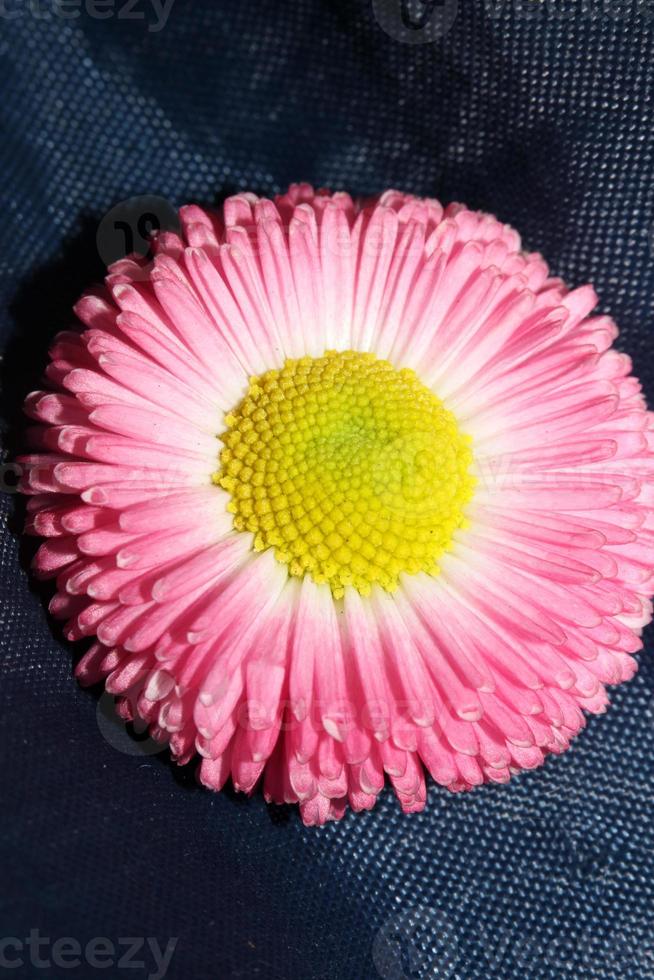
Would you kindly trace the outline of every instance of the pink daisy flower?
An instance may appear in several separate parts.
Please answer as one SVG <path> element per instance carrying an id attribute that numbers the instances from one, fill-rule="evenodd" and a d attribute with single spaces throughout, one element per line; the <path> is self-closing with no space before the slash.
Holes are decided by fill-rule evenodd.
<path id="1" fill-rule="evenodd" d="M 230 776 L 236 788 L 250 793 L 262 776 L 266 800 L 299 803 L 304 822 L 315 825 L 373 805 L 388 776 L 405 812 L 425 806 L 425 772 L 453 791 L 508 779 L 567 747 L 586 716 L 606 709 L 606 686 L 632 677 L 654 590 L 654 426 L 627 356 L 611 348 L 618 331 L 609 316 L 590 316 L 597 299 L 589 285 L 569 292 L 538 254 L 523 252 L 518 234 L 494 217 L 390 191 L 369 202 L 297 185 L 273 201 L 242 193 L 213 213 L 191 205 L 180 210 L 182 234 L 161 233 L 152 265 L 128 258 L 110 267 L 105 288 L 82 297 L 75 310 L 86 329 L 57 336 L 47 371 L 48 389 L 28 396 L 36 452 L 23 460 L 29 531 L 47 538 L 34 560 L 38 575 L 57 579 L 51 612 L 66 619 L 67 638 L 96 637 L 76 669 L 82 684 L 104 681 L 125 720 L 139 715 L 181 764 L 200 754 L 200 780 L 217 791 Z"/>

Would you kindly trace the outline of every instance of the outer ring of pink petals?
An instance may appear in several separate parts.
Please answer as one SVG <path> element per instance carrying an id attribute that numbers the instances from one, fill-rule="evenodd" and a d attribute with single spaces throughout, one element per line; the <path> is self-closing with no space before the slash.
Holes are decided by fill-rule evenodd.
<path id="1" fill-rule="evenodd" d="M 564 750 L 584 723 L 584 712 L 601 713 L 607 702 L 605 686 L 631 677 L 654 590 L 654 426 L 628 359 L 611 348 L 618 331 L 608 316 L 590 316 L 597 299 L 590 286 L 571 291 L 550 275 L 541 255 L 523 252 L 517 233 L 490 216 L 392 191 L 365 203 L 296 184 L 273 202 L 244 193 L 228 200 L 219 213 L 183 207 L 181 235 L 160 234 L 152 266 L 128 258 L 110 268 L 104 288 L 82 298 L 75 309 L 85 331 L 61 334 L 51 350 L 46 390 L 27 397 L 35 452 L 22 460 L 30 532 L 47 538 L 34 561 L 37 574 L 57 580 L 51 611 L 66 620 L 67 638 L 98 637 L 76 669 L 83 684 L 104 680 L 125 719 L 139 714 L 181 763 L 200 753 L 202 782 L 218 790 L 230 775 L 236 787 L 250 793 L 263 773 L 266 798 L 299 803 L 305 823 L 317 823 L 372 806 L 388 778 L 406 812 L 422 809 L 426 799 L 425 772 L 454 791 L 501 781 Z M 439 577 L 407 577 L 393 596 L 377 590 L 369 602 L 352 591 L 337 605 L 326 588 L 291 579 L 270 553 L 254 555 L 248 535 L 233 532 L 225 493 L 211 484 L 222 417 L 243 396 L 249 376 L 304 354 L 316 356 L 331 348 L 370 350 L 418 373 L 473 436 L 478 491 Z"/>

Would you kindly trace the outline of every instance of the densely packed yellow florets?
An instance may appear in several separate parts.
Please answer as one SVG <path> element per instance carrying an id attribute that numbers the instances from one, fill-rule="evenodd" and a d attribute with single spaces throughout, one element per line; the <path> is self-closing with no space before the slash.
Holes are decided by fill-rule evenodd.
<path id="1" fill-rule="evenodd" d="M 273 547 L 277 558 L 288 564 L 291 574 L 301 577 L 308 573 L 316 582 L 328 582 L 335 597 L 341 597 L 348 583 L 366 595 L 375 582 L 391 592 L 397 585 L 400 573 L 437 572 L 436 558 L 448 547 L 455 529 L 463 524 L 463 507 L 472 495 L 473 479 L 469 473 L 472 456 L 468 439 L 459 430 L 454 417 L 409 368 L 399 369 L 370 353 L 328 351 L 324 356 L 287 360 L 283 367 L 251 379 L 249 391 L 239 406 L 227 416 L 219 469 L 213 479 L 231 494 L 230 508 L 236 529 L 252 531 L 257 551 Z"/>

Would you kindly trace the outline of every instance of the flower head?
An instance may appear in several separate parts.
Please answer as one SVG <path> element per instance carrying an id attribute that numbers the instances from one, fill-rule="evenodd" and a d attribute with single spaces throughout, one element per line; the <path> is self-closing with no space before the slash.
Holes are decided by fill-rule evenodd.
<path id="1" fill-rule="evenodd" d="M 236 788 L 250 792 L 261 777 L 268 800 L 299 802 L 305 823 L 341 817 L 347 802 L 356 810 L 372 807 L 388 776 L 406 812 L 425 804 L 425 769 L 442 785 L 458 791 L 540 765 L 547 753 L 561 753 L 584 724 L 584 712 L 601 713 L 607 702 L 605 686 L 631 677 L 654 592 L 654 426 L 627 357 L 611 348 L 617 329 L 607 316 L 589 316 L 597 300 L 591 287 L 568 291 L 537 254 L 523 252 L 517 233 L 490 216 L 391 191 L 365 203 L 297 184 L 273 201 L 241 193 L 214 214 L 190 205 L 180 212 L 182 232 L 158 235 L 152 265 L 130 258 L 111 266 L 104 289 L 83 297 L 75 308 L 86 329 L 59 335 L 51 351 L 48 389 L 27 397 L 38 452 L 24 458 L 29 530 L 47 538 L 34 560 L 38 574 L 57 578 L 51 612 L 65 619 L 68 638 L 97 637 L 76 668 L 82 683 L 105 682 L 126 719 L 138 714 L 182 763 L 199 753 L 201 782 L 219 790 L 230 775 Z"/>

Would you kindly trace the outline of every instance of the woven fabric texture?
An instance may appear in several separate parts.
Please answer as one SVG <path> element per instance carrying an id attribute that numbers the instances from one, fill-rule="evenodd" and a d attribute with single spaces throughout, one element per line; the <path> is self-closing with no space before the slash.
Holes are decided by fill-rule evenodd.
<path id="1" fill-rule="evenodd" d="M 489 210 L 512 224 L 573 285 L 592 280 L 654 402 L 652 313 L 654 192 L 654 5 L 638 0 L 471 0 L 404 3 L 398 0 L 306 0 L 285 4 L 269 0 L 174 0 L 171 8 L 151 0 L 66 3 L 7 0 L 0 13 L 1 310 L 5 451 L 12 454 L 21 445 L 20 401 L 39 381 L 50 336 L 70 322 L 70 304 L 102 271 L 98 223 L 115 203 L 139 194 L 158 194 L 174 203 L 211 202 L 242 188 L 272 194 L 296 179 L 367 195 L 391 186 Z M 2 759 L 0 938 L 48 937 L 36 958 L 26 944 L 11 977 L 157 977 L 148 946 L 120 965 L 125 937 L 178 938 L 166 975 L 174 980 L 237 978 L 336 980 L 455 978 L 654 978 L 654 740 L 652 632 L 636 678 L 614 694 L 610 712 L 591 721 L 570 752 L 504 787 L 488 786 L 459 797 L 432 785 L 424 813 L 405 817 L 388 791 L 373 811 L 318 830 L 304 828 L 294 810 L 203 790 L 144 743 L 122 741 L 97 693 L 79 690 L 72 677 L 73 651 L 45 613 L 49 590 L 36 587 L 27 570 L 33 546 L 19 537 L 23 509 L 15 494 L 3 494 L 0 754 Z M 84 944 L 103 936 L 116 948 L 110 967 L 55 965 L 52 944 L 63 936 Z M 16 962 L 19 947 L 3 945 L 2 956 Z"/>

